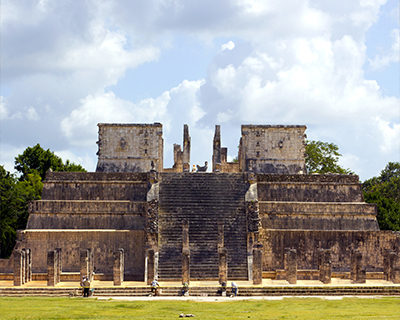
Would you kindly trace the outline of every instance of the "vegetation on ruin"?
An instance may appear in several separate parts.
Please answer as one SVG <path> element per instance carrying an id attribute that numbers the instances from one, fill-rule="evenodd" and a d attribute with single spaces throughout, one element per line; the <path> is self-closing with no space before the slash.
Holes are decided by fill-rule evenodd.
<path id="1" fill-rule="evenodd" d="M 234 300 L 227 302 L 204 302 L 184 300 L 178 301 L 159 300 L 155 301 L 127 301 L 105 300 L 57 298 L 30 297 L 8 298 L 2 297 L 0 301 L 0 318 L 5 320 L 12 319 L 153 319 L 172 319 L 179 318 L 180 313 L 196 315 L 196 319 L 230 319 L 333 319 L 398 319 L 400 302 L 399 297 L 372 298 L 368 299 L 354 298 L 344 298 L 340 300 L 331 300 L 315 298 L 285 298 L 281 300 Z"/>
<path id="2" fill-rule="evenodd" d="M 323 174 L 330 173 L 349 174 L 353 172 L 349 169 L 345 169 L 339 165 L 339 158 L 342 156 L 339 152 L 339 148 L 336 144 L 332 143 L 324 142 L 320 141 L 306 140 L 305 157 L 305 161 L 308 174 L 314 173 Z"/>
<path id="3" fill-rule="evenodd" d="M 363 185 L 364 197 L 365 201 L 369 203 L 377 203 L 377 218 L 381 230 L 387 230 L 400 231 L 400 162 L 389 162 L 384 169 L 383 169 L 378 177 L 374 177 L 363 182 L 362 187 Z"/>
<path id="4" fill-rule="evenodd" d="M 20 173 L 20 177 L 5 170 L 4 166 L 0 166 L 0 258 L 8 258 L 10 255 L 15 244 L 16 234 L 18 229 L 25 229 L 28 218 L 28 202 L 34 200 L 40 199 L 43 187 L 42 181 L 45 177 L 45 173 L 50 169 L 54 171 L 87 171 L 81 166 L 69 161 L 63 162 L 63 160 L 48 149 L 44 150 L 38 143 L 36 146 L 27 148 L 23 153 L 15 157 L 15 169 Z"/>

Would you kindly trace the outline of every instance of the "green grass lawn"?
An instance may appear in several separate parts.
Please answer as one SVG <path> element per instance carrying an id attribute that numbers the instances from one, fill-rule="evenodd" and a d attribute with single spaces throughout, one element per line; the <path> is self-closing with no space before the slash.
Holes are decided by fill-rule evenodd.
<path id="1" fill-rule="evenodd" d="M 190 313 L 195 315 L 197 319 L 304 319 L 396 319 L 400 319 L 400 298 L 390 297 L 372 299 L 350 298 L 345 298 L 341 300 L 325 300 L 317 298 L 286 298 L 282 300 L 234 300 L 227 302 L 171 301 L 160 300 L 148 301 L 124 301 L 71 298 L 11 297 L 1 297 L 0 302 L 0 319 L 118 319 L 177 319 L 180 313 Z"/>

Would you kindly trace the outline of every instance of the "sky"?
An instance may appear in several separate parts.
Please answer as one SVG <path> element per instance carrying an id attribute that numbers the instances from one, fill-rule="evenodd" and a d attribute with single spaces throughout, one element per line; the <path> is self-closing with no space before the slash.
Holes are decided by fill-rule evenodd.
<path id="1" fill-rule="evenodd" d="M 98 123 L 162 123 L 164 140 L 164 167 L 173 166 L 173 143 L 183 144 L 183 124 L 188 124 L 191 137 L 191 163 L 201 165 L 212 160 L 212 142 L 215 125 L 221 125 L 222 146 L 228 147 L 229 160 L 237 155 L 242 124 L 306 125 L 308 139 L 336 143 L 342 156 L 339 164 L 357 173 L 362 181 L 378 175 L 389 161 L 400 161 L 399 7 L 398 0 L 218 0 L 120 0 L 1 0 L 0 147 L 0 165 L 14 173 L 14 158 L 24 150 L 37 144 L 83 166 L 89 171 L 95 171 L 97 160 Z"/>

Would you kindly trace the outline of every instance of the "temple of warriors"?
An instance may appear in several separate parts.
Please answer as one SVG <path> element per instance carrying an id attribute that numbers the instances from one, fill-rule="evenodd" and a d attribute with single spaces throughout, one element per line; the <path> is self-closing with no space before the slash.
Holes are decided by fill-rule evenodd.
<path id="1" fill-rule="evenodd" d="M 252 280 L 255 285 L 261 283 L 262 278 L 285 279 L 290 283 L 296 283 L 297 279 L 321 280 L 325 284 L 333 277 L 347 278 L 362 284 L 367 279 L 383 279 L 400 284 L 400 269 L 397 258 L 399 252 L 400 234 L 389 231 L 380 231 L 376 217 L 376 205 L 365 203 L 358 175 L 307 174 L 305 163 L 305 125 L 242 125 L 237 162 L 227 162 L 227 148 L 221 147 L 221 128 L 216 124 L 213 142 L 213 153 L 207 168 L 198 165 L 196 170 L 190 160 L 191 141 L 188 125 L 183 126 L 183 145 L 174 144 L 174 164 L 172 168 L 163 168 L 163 129 L 162 124 L 99 124 L 98 161 L 96 172 L 47 172 L 41 200 L 30 203 L 27 228 L 18 232 L 18 239 L 11 258 L 0 260 L 0 277 L 12 277 L 16 286 L 34 279 L 47 279 L 49 286 L 61 281 L 74 281 L 85 276 L 99 280 L 113 280 L 116 286 L 124 281 L 181 280 L 186 283 L 192 280 Z"/>

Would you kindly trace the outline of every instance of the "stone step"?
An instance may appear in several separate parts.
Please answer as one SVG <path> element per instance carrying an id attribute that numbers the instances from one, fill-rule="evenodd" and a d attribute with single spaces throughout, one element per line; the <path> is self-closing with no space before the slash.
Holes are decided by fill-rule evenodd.
<path id="1" fill-rule="evenodd" d="M 360 295 L 367 296 L 400 296 L 400 286 L 325 286 L 321 284 L 320 286 L 289 286 L 243 287 L 239 287 L 238 296 L 337 296 L 352 295 L 356 296 Z M 59 296 L 68 296 L 75 288 L 14 288 L 0 288 L 0 296 L 46 296 L 50 297 Z M 148 287 L 132 287 L 126 288 L 117 287 L 95 288 L 93 297 L 100 296 L 148 296 L 151 290 L 149 285 Z M 190 296 L 221 296 L 221 286 L 197 287 L 191 287 L 189 284 L 189 292 Z M 161 296 L 177 296 L 181 294 L 181 286 L 162 287 Z M 230 279 L 228 278 L 227 294 L 229 295 L 230 291 Z M 209 279 L 213 281 L 218 279 Z"/>

